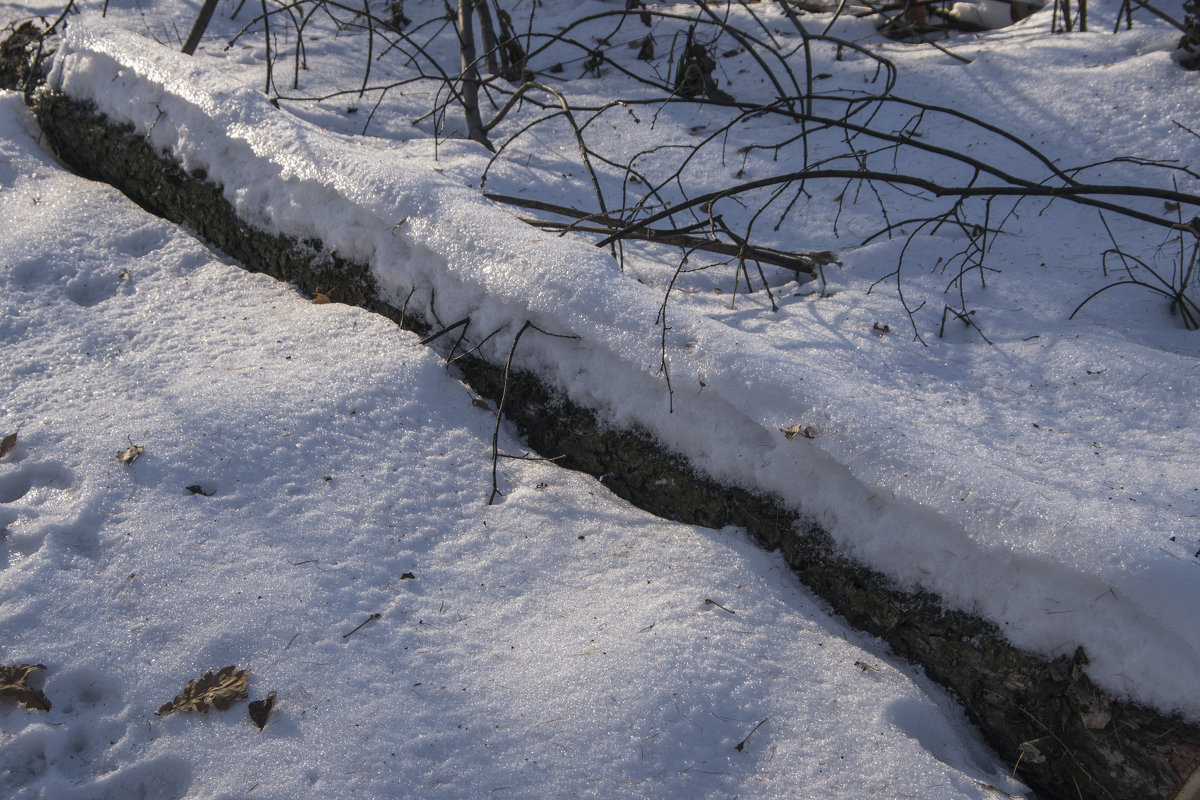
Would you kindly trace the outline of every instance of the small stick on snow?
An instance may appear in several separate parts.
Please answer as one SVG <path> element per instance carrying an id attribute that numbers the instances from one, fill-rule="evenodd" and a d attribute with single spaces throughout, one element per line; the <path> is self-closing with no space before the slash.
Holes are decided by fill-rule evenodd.
<path id="1" fill-rule="evenodd" d="M 713 605 L 721 609 L 726 611 L 731 614 L 736 614 L 736 612 L 729 609 L 725 607 L 719 603 L 710 599 L 706 598 L 703 602 L 707 605 Z"/>
<path id="2" fill-rule="evenodd" d="M 380 618 L 382 614 L 377 612 L 372 614 L 365 620 L 355 628 L 349 632 L 343 635 L 343 638 L 347 638 L 365 626 L 370 622 Z"/>
<path id="3" fill-rule="evenodd" d="M 745 746 L 749 739 L 764 723 L 770 719 L 768 717 L 759 722 L 747 735 L 742 741 L 735 746 L 735 750 L 740 752 L 743 751 Z"/>

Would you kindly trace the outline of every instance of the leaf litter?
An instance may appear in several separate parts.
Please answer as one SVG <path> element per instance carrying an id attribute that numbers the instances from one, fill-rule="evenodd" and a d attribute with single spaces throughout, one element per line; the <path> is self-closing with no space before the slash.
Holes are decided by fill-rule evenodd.
<path id="1" fill-rule="evenodd" d="M 45 666 L 41 664 L 16 664 L 18 665 L 0 667 L 0 697 L 10 697 L 30 710 L 50 711 L 51 704 L 47 697 L 39 690 L 30 686 L 27 682 L 33 672 L 46 670 Z"/>
<path id="2" fill-rule="evenodd" d="M 209 705 L 219 710 L 227 710 L 236 702 L 248 699 L 247 680 L 251 670 L 247 669 L 239 670 L 234 664 L 222 668 L 216 673 L 208 672 L 200 678 L 189 681 L 183 693 L 159 708 L 155 715 L 162 715 L 178 711 L 197 711 L 203 714 L 208 713 Z"/>

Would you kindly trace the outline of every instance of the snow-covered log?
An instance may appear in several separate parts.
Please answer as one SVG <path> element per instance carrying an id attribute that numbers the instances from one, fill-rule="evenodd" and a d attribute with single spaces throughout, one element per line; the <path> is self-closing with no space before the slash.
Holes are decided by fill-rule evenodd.
<path id="1" fill-rule="evenodd" d="M 908 589 L 843 555 L 820 525 L 785 507 L 776 497 L 713 481 L 641 429 L 612 427 L 565 391 L 526 371 L 509 373 L 506 390 L 503 364 L 470 354 L 456 360 L 465 381 L 482 395 L 497 401 L 505 393 L 505 413 L 535 450 L 550 456 L 564 456 L 559 463 L 600 476 L 611 490 L 643 508 L 667 518 L 715 527 L 740 525 L 766 548 L 781 550 L 802 581 L 856 627 L 885 639 L 897 654 L 923 667 L 930 677 L 957 693 L 968 714 L 1003 758 L 1015 764 L 1020 777 L 1047 797 L 1128 797 L 1194 800 L 1200 790 L 1200 725 L 1116 698 L 1094 684 L 1083 670 L 1088 660 L 1084 651 L 1050 660 L 1023 651 L 1009 643 L 994 624 L 966 612 L 950 609 L 933 594 Z M 189 227 L 246 267 L 292 282 L 308 293 L 318 292 L 377 311 L 416 331 L 429 332 L 428 307 L 399 308 L 379 287 L 367 265 L 331 254 L 324 242 L 265 232 L 240 216 L 202 170 L 187 171 L 168 153 L 156 151 L 131 126 L 111 121 L 90 105 L 53 90 L 38 93 L 35 112 L 49 143 L 62 158 L 85 175 L 111 183 L 148 210 Z"/>

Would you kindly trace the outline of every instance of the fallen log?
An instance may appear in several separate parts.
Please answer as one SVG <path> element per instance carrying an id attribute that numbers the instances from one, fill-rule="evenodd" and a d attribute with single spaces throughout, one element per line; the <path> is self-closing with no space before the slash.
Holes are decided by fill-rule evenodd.
<path id="1" fill-rule="evenodd" d="M 778 500 L 743 488 L 718 484 L 663 447 L 643 429 L 618 430 L 534 374 L 506 369 L 472 354 L 453 360 L 467 384 L 495 402 L 505 395 L 504 412 L 532 448 L 565 466 L 602 477 L 608 489 L 638 506 L 666 518 L 710 527 L 741 526 L 764 547 L 780 551 L 801 580 L 853 626 L 884 639 L 896 654 L 923 668 L 931 678 L 954 692 L 985 737 L 1026 783 L 1048 798 L 1154 798 L 1192 800 L 1200 798 L 1200 725 L 1113 697 L 1092 683 L 1083 669 L 1088 660 L 1084 651 L 1050 660 L 1012 647 L 993 623 L 947 606 L 930 593 L 909 590 L 840 554 L 827 532 Z M 89 106 L 45 88 L 34 95 L 34 111 L 47 141 L 63 160 L 84 175 L 114 185 L 148 211 L 187 226 L 247 268 L 295 283 L 303 291 L 371 309 L 424 336 L 431 330 L 419 309 L 399 309 L 384 301 L 368 266 L 334 256 L 318 241 L 269 234 L 244 222 L 202 171 L 185 172 L 167 152 L 156 152 L 130 126 L 113 123 Z"/>

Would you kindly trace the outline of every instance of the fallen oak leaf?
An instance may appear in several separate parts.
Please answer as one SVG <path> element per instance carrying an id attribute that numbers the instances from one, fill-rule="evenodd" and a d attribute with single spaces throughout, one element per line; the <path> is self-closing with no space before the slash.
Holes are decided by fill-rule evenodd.
<path id="1" fill-rule="evenodd" d="M 162 715 L 177 711 L 197 711 L 207 714 L 210 704 L 218 710 L 226 710 L 236 702 L 248 698 L 246 683 L 251 669 L 238 670 L 236 666 L 230 665 L 222 668 L 215 674 L 210 671 L 200 678 L 189 681 L 183 693 L 159 708 L 155 715 Z"/>
<path id="2" fill-rule="evenodd" d="M 329 304 L 332 302 L 329 296 L 320 292 L 314 294 L 312 302 L 314 304 Z"/>
<path id="3" fill-rule="evenodd" d="M 7 454 L 15 445 L 17 440 L 17 433 L 15 432 L 5 436 L 0 440 L 0 458 Z"/>
<path id="4" fill-rule="evenodd" d="M 808 439 L 813 439 L 817 437 L 818 431 L 811 426 L 802 426 L 798 424 L 793 425 L 785 428 L 781 428 L 780 430 L 788 441 L 793 440 L 798 433 Z"/>
<path id="5" fill-rule="evenodd" d="M 27 681 L 31 673 L 47 669 L 43 664 L 30 665 L 24 664 L 0 667 L 0 697 L 10 697 L 30 710 L 50 711 L 51 703 L 41 691 L 28 685 Z"/>

